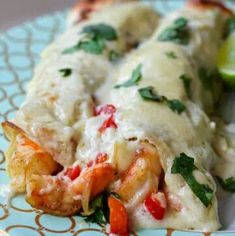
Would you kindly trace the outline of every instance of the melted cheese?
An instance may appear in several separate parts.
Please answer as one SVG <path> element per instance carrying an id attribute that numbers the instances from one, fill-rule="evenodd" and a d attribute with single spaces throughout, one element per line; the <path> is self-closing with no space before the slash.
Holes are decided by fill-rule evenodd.
<path id="1" fill-rule="evenodd" d="M 98 153 L 108 153 L 109 160 L 116 168 L 119 174 L 127 170 L 135 158 L 134 154 L 141 142 L 146 141 L 154 145 L 159 153 L 160 159 L 165 175 L 164 181 L 170 194 L 177 198 L 183 206 L 181 211 L 168 210 L 166 215 L 162 221 L 155 221 L 145 209 L 141 201 L 151 189 L 152 184 L 147 181 L 136 193 L 131 203 L 126 204 L 134 226 L 148 228 L 167 227 L 181 229 L 198 229 L 206 231 L 211 231 L 220 228 L 217 213 L 217 201 L 215 196 L 211 205 L 206 208 L 193 192 L 180 175 L 171 174 L 171 169 L 175 156 L 182 152 L 194 157 L 198 170 L 193 172 L 198 182 L 209 185 L 216 192 L 215 183 L 209 172 L 216 156 L 211 147 L 212 138 L 214 134 L 214 126 L 202 109 L 210 110 L 213 103 L 212 93 L 204 90 L 197 75 L 198 68 L 205 65 L 212 69 L 215 64 L 214 60 L 221 40 L 222 26 L 224 22 L 224 16 L 217 10 L 202 11 L 186 7 L 164 18 L 151 39 L 147 43 L 143 41 L 150 36 L 157 24 L 158 16 L 150 8 L 137 3 L 116 5 L 115 11 L 109 7 L 98 13 L 94 13 L 89 20 L 72 27 L 43 53 L 42 62 L 36 70 L 34 78 L 30 85 L 26 101 L 17 114 L 15 122 L 39 142 L 62 166 L 69 166 L 75 161 L 84 167 L 89 162 L 95 159 Z M 108 43 L 106 51 L 101 55 L 94 55 L 80 51 L 74 54 L 62 55 L 63 50 L 74 45 L 84 36 L 79 34 L 84 26 L 100 22 L 112 25 L 118 32 L 118 40 Z M 174 20 L 182 15 L 189 20 L 190 36 L 190 42 L 188 46 L 183 46 L 169 42 L 157 42 L 156 38 L 163 29 L 172 24 Z M 153 86 L 158 93 L 165 96 L 169 99 L 178 99 L 186 105 L 187 110 L 181 114 L 176 114 L 165 104 L 143 100 L 138 92 L 139 88 Z M 93 115 L 93 95 L 95 95 L 98 104 L 112 103 L 117 109 L 114 118 L 118 128 L 109 128 L 103 134 L 98 131 L 108 116 L 103 114 L 97 116 Z M 113 85 L 123 83 L 129 79 L 133 70 L 141 63 L 141 70 L 142 78 L 138 84 L 130 87 L 115 89 Z M 108 52 L 111 48 L 121 53 L 125 56 L 121 63 L 115 65 L 109 62 L 107 58 Z M 183 73 L 192 78 L 192 102 L 187 96 L 183 83 L 179 78 Z M 63 68 L 72 68 L 72 75 L 68 78 L 62 78 L 58 71 Z M 129 46 L 137 43 L 143 44 L 134 51 L 129 53 Z M 168 51 L 173 51 L 177 56 L 176 61 L 166 56 Z M 113 185 L 118 185 L 122 181 L 118 181 Z M 158 187 L 158 179 L 155 182 Z"/>
<path id="2" fill-rule="evenodd" d="M 141 42 L 153 32 L 157 22 L 158 16 L 151 8 L 138 3 L 130 3 L 126 4 L 120 4 L 115 6 L 115 13 L 108 8 L 92 16 L 89 20 L 82 23 L 67 30 L 63 36 L 45 50 L 42 56 L 42 62 L 37 68 L 33 79 L 29 86 L 29 91 L 25 103 L 16 115 L 16 123 L 25 130 L 32 136 L 43 146 L 45 150 L 52 154 L 56 160 L 63 166 L 67 166 L 73 163 L 76 146 L 78 140 L 85 120 L 92 115 L 92 94 L 96 88 L 100 86 L 107 79 L 109 74 L 113 74 L 113 64 L 109 62 L 107 52 L 112 49 L 124 54 L 128 51 L 131 44 L 135 42 Z M 94 55 L 87 53 L 82 50 L 74 54 L 62 54 L 63 50 L 73 46 L 84 36 L 79 34 L 84 26 L 97 23 L 104 23 L 109 24 L 114 27 L 118 35 L 118 40 L 108 43 L 106 51 L 101 55 Z M 59 72 L 59 70 L 64 68 L 72 68 L 72 75 L 68 78 L 63 78 Z"/>

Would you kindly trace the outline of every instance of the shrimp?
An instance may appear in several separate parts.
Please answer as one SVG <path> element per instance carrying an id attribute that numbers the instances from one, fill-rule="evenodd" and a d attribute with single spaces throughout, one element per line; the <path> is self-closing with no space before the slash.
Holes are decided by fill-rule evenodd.
<path id="1" fill-rule="evenodd" d="M 213 8 L 217 8 L 221 10 L 225 13 L 231 15 L 233 14 L 232 10 L 226 7 L 225 6 L 224 4 L 218 1 L 212 0 L 192 0 L 188 2 L 188 5 L 194 8 L 195 7 L 197 7 L 203 9 Z"/>
<path id="2" fill-rule="evenodd" d="M 68 18 L 68 26 L 71 26 L 76 24 L 84 20 L 89 18 L 89 16 L 92 12 L 97 11 L 107 5 L 113 4 L 114 0 L 80 0 L 74 7 L 71 12 Z"/>
<path id="3" fill-rule="evenodd" d="M 8 172 L 11 178 L 11 185 L 16 193 L 20 193 L 25 192 L 26 182 L 29 177 L 33 174 L 42 175 L 46 174 L 51 174 L 57 171 L 59 165 L 53 160 L 52 156 L 42 150 L 42 149 L 38 144 L 28 137 L 26 133 L 21 129 L 12 123 L 7 121 L 2 123 L 3 129 L 7 137 L 10 141 L 10 145 L 8 149 L 5 154 L 6 158 Z"/>
<path id="4" fill-rule="evenodd" d="M 94 166 L 83 169 L 78 177 L 74 180 L 72 180 L 66 176 L 61 173 L 56 176 L 41 176 L 35 175 L 28 181 L 27 186 L 27 190 L 26 201 L 34 207 L 48 213 L 56 215 L 64 216 L 68 216 L 73 215 L 77 212 L 83 207 L 84 213 L 88 211 L 88 209 L 84 209 L 89 207 L 89 201 L 102 192 L 109 186 L 114 179 L 115 175 L 115 170 L 110 163 L 102 163 Z"/>
<path id="5" fill-rule="evenodd" d="M 121 177 L 121 182 L 115 190 L 120 196 L 123 201 L 127 204 L 131 202 L 135 205 L 136 204 L 142 202 L 148 193 L 158 188 L 159 180 L 162 170 L 158 154 L 154 146 L 153 146 L 147 142 L 141 142 L 141 148 L 136 151 L 136 158 L 129 168 Z M 141 194 L 136 194 L 139 192 Z"/>

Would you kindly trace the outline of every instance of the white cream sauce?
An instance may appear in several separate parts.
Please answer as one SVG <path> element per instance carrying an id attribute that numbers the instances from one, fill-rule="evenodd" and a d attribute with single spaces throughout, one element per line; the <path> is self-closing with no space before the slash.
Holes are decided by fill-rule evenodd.
<path id="1" fill-rule="evenodd" d="M 158 16 L 151 8 L 138 3 L 128 3 L 126 4 L 116 4 L 114 12 L 107 8 L 97 14 L 93 14 L 89 20 L 68 29 L 63 36 L 46 49 L 42 55 L 42 62 L 37 68 L 33 79 L 29 86 L 29 90 L 26 100 L 21 108 L 16 115 L 16 123 L 25 130 L 39 142 L 61 165 L 66 166 L 71 165 L 74 161 L 74 156 L 76 149 L 76 143 L 78 142 L 83 126 L 85 120 L 93 115 L 92 106 L 92 94 L 113 72 L 114 68 L 113 64 L 108 61 L 108 50 L 114 49 L 122 54 L 127 53 L 131 44 L 135 42 L 140 42 L 147 38 L 153 31 L 157 24 Z M 101 55 L 92 55 L 81 50 L 73 54 L 61 54 L 65 49 L 74 46 L 84 35 L 79 33 L 85 25 L 94 24 L 96 23 L 105 23 L 114 27 L 118 35 L 118 40 L 108 43 L 105 52 Z M 68 68 L 72 69 L 72 75 L 64 79 L 58 71 L 64 68 Z"/>
<path id="2" fill-rule="evenodd" d="M 216 192 L 215 183 L 210 173 L 210 169 L 216 159 L 216 155 L 211 147 L 211 143 L 215 130 L 214 125 L 207 116 L 202 109 L 210 110 L 213 102 L 212 93 L 203 89 L 197 74 L 197 69 L 203 65 L 213 68 L 215 64 L 214 59 L 221 41 L 221 35 L 224 17 L 218 10 L 212 9 L 205 11 L 198 10 L 186 7 L 165 17 L 151 39 L 132 52 L 128 53 L 128 45 L 137 42 L 142 42 L 150 36 L 157 24 L 158 16 L 150 8 L 137 3 L 116 5 L 115 11 L 108 8 L 92 15 L 91 19 L 71 28 L 42 54 L 42 62 L 36 70 L 34 78 L 30 85 L 26 101 L 17 114 L 16 119 L 17 124 L 24 129 L 40 143 L 62 166 L 68 166 L 76 161 L 84 167 L 90 161 L 95 159 L 98 153 L 107 153 L 110 161 L 117 169 L 120 174 L 129 167 L 135 157 L 133 154 L 138 148 L 140 141 L 145 140 L 155 145 L 160 154 L 161 163 L 165 173 L 165 183 L 170 193 L 178 198 L 183 206 L 182 211 L 174 211 L 169 208 L 166 215 L 162 221 L 157 221 L 153 219 L 138 200 L 150 191 L 148 183 L 138 190 L 132 204 L 127 205 L 134 226 L 147 228 L 166 227 L 181 229 L 198 229 L 206 231 L 217 230 L 220 226 L 217 214 L 217 201 L 214 197 L 211 205 L 206 208 L 187 185 L 181 176 L 171 173 L 171 166 L 176 155 L 183 152 L 194 158 L 198 169 L 195 173 L 195 177 L 200 183 L 207 184 Z M 118 31 L 118 40 L 107 44 L 108 50 L 114 49 L 125 56 L 119 64 L 111 64 L 107 58 L 107 51 L 102 55 L 94 55 L 80 51 L 74 54 L 66 55 L 60 54 L 63 50 L 76 44 L 83 35 L 78 34 L 85 25 L 100 22 L 110 24 Z M 181 15 L 189 19 L 190 37 L 190 42 L 188 46 L 183 46 L 168 42 L 156 42 L 157 35 Z M 158 93 L 165 96 L 169 99 L 178 99 L 186 105 L 187 111 L 179 115 L 175 113 L 167 106 L 161 103 L 143 101 L 137 89 L 152 85 Z M 109 128 L 102 134 L 98 130 L 108 116 L 104 115 L 94 116 L 92 107 L 93 101 L 92 94 L 96 97 L 98 104 L 113 104 L 117 109 L 114 118 L 118 128 Z M 142 80 L 137 85 L 126 88 L 113 89 L 113 85 L 123 83 L 129 79 L 133 70 L 141 63 Z M 187 74 L 192 80 L 192 102 L 188 99 L 183 83 L 179 78 L 183 74 Z M 61 68 L 72 68 L 72 75 L 68 78 L 63 78 L 58 72 Z M 166 56 L 168 51 L 172 51 L 178 56 L 175 60 Z"/>

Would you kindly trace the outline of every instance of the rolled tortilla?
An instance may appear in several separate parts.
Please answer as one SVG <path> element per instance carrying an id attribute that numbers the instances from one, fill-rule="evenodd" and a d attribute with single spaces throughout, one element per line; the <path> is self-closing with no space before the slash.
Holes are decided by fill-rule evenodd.
<path id="1" fill-rule="evenodd" d="M 76 147 L 82 128 L 84 120 L 93 115 L 93 100 L 92 96 L 95 90 L 107 79 L 114 69 L 114 64 L 108 60 L 108 53 L 112 50 L 121 54 L 125 54 L 137 43 L 139 43 L 151 34 L 156 26 L 158 20 L 158 16 L 151 8 L 139 3 L 120 3 L 115 5 L 115 11 L 112 11 L 112 6 L 100 10 L 98 14 L 93 13 L 89 20 L 83 22 L 70 28 L 57 40 L 44 51 L 42 55 L 41 63 L 36 69 L 34 77 L 30 84 L 25 102 L 16 115 L 15 123 L 41 144 L 43 148 L 53 156 L 55 160 L 63 166 L 67 166 L 73 163 Z M 117 34 L 117 39 L 112 41 L 107 42 L 106 48 L 102 54 L 98 55 L 87 53 L 81 50 L 71 54 L 62 54 L 65 49 L 73 47 L 85 35 L 80 33 L 85 26 L 93 25 L 100 23 L 112 26 L 115 30 Z M 69 78 L 63 78 L 59 71 L 65 68 L 70 68 L 72 72 Z"/>
<path id="2" fill-rule="evenodd" d="M 194 158 L 194 162 L 198 169 L 194 173 L 195 177 L 199 183 L 209 185 L 215 195 L 216 187 L 210 171 L 215 154 L 211 146 L 214 129 L 214 125 L 202 109 L 209 111 L 214 103 L 213 96 L 213 91 L 207 91 L 199 78 L 198 71 L 202 66 L 209 70 L 215 67 L 215 57 L 222 40 L 222 34 L 227 14 L 216 8 L 202 9 L 189 5 L 165 17 L 151 40 L 129 55 L 121 66 L 116 76 L 116 85 L 125 83 L 136 68 L 141 64 L 141 79 L 132 86 L 116 88 L 111 90 L 108 102 L 117 107 L 117 113 L 115 117 L 118 127 L 116 136 L 112 135 L 117 141 L 124 140 L 136 140 L 135 142 L 146 140 L 155 146 L 158 151 L 164 172 L 164 181 L 170 194 L 178 199 L 182 207 L 180 211 L 169 209 L 164 219 L 158 221 L 153 219 L 146 210 L 143 204 L 131 206 L 130 213 L 134 225 L 139 228 L 161 228 L 192 229 L 207 231 L 213 231 L 220 227 L 217 211 L 217 201 L 214 195 L 211 205 L 205 207 L 192 191 L 182 177 L 171 173 L 172 164 L 176 156 L 183 152 Z M 189 33 L 189 44 L 183 45 L 170 41 L 164 41 L 158 40 L 159 35 L 168 27 L 181 17 L 188 19 L 187 29 Z M 152 85 L 154 91 L 170 100 L 176 99 L 186 106 L 186 110 L 180 114 L 173 111 L 163 102 L 146 101 L 140 95 L 138 90 Z M 190 91 L 192 98 L 192 102 L 188 97 L 184 84 L 180 78 L 183 74 L 191 79 Z M 136 195 L 143 195 L 143 191 L 147 193 L 152 189 L 148 186 L 144 189 L 139 189 Z M 171 58 L 165 54 L 173 52 L 176 58 Z"/>

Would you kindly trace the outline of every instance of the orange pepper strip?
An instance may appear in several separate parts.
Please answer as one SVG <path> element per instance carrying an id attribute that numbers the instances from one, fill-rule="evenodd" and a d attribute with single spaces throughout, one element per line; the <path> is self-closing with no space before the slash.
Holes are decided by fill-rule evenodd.
<path id="1" fill-rule="evenodd" d="M 112 196 L 110 196 L 108 200 L 108 205 L 110 210 L 110 214 L 109 218 L 111 229 L 111 233 L 116 234 L 120 236 L 129 235 L 128 224 L 128 215 L 124 205 L 123 204 L 120 200 Z"/>

